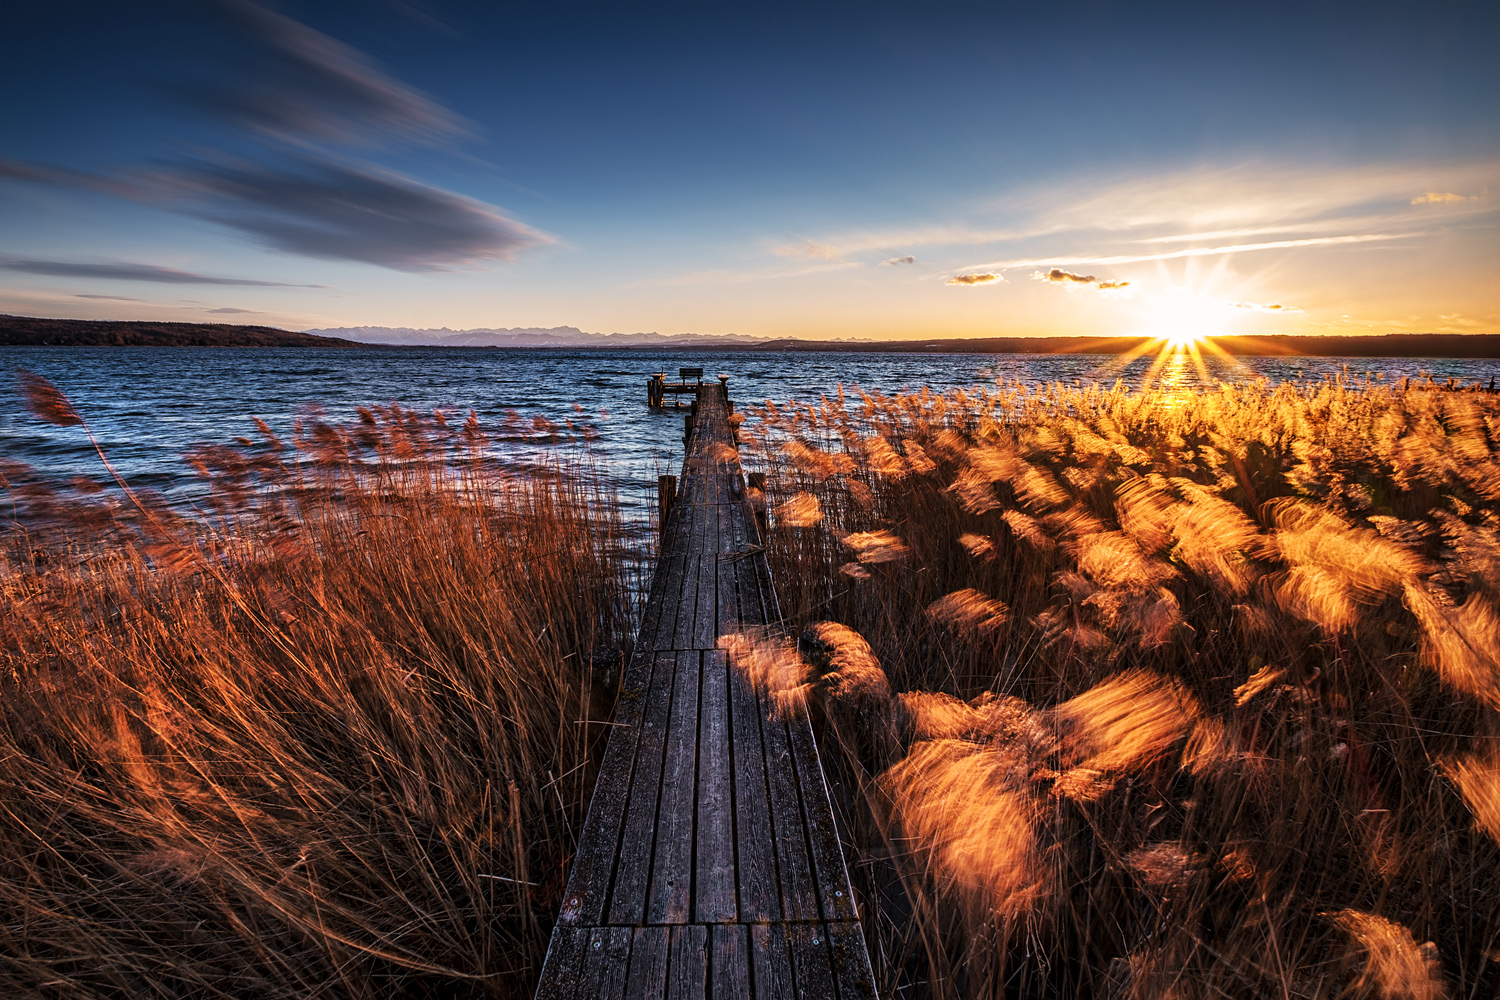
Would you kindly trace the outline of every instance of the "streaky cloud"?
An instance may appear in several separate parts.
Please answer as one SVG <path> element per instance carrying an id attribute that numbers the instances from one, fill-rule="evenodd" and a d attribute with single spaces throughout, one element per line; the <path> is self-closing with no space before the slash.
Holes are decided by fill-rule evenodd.
<path id="1" fill-rule="evenodd" d="M 203 87 L 185 98 L 250 133 L 256 147 L 233 160 L 177 160 L 151 171 L 114 170 L 101 174 L 0 160 L 0 178 L 93 190 L 218 223 L 249 236 L 266 248 L 320 259 L 359 262 L 409 272 L 447 271 L 488 261 L 511 261 L 522 248 L 555 242 L 550 236 L 510 218 L 493 206 L 327 149 L 325 143 L 371 144 L 391 138 L 428 142 L 465 133 L 459 117 L 379 71 L 363 53 L 291 19 L 244 0 L 221 0 L 218 6 L 242 27 L 258 64 L 245 82 Z M 141 270 L 128 277 L 118 269 L 109 276 L 133 280 L 182 281 L 186 279 Z"/>
<path id="2" fill-rule="evenodd" d="M 804 256 L 827 260 L 836 260 L 840 255 L 840 251 L 836 246 L 811 240 L 803 240 L 801 243 L 789 246 L 779 246 L 772 249 L 777 256 L 800 257 Z"/>
<path id="3" fill-rule="evenodd" d="M 1138 233 L 1143 237 L 1158 236 L 1149 229 L 1210 234 L 1220 231 L 1230 238 L 1301 225 L 1323 225 L 1325 235 L 1391 230 L 1380 224 L 1357 229 L 1357 218 L 1398 213 L 1419 192 L 1438 193 L 1490 187 L 1500 166 L 1492 157 L 1463 162 L 1392 162 L 1343 167 L 1330 165 L 1252 161 L 1163 172 L 1153 171 L 1119 180 L 1083 174 L 1071 180 L 1007 194 L 1007 204 L 1024 206 L 1033 230 Z"/>
<path id="4" fill-rule="evenodd" d="M 142 193 L 140 186 L 123 177 L 109 176 L 45 164 L 27 163 L 0 158 L 0 179 L 26 182 L 65 188 L 91 190 L 123 198 L 139 198 Z"/>
<path id="5" fill-rule="evenodd" d="M 140 302 L 145 301 L 140 299 L 131 297 L 100 294 L 81 293 L 77 293 L 73 296 L 77 298 L 100 300 L 131 302 Z"/>
<path id="6" fill-rule="evenodd" d="M 740 285 L 772 280 L 792 279 L 812 275 L 822 275 L 837 272 L 857 269 L 863 266 L 861 262 L 838 259 L 833 259 L 787 268 L 740 270 L 717 269 L 694 272 L 663 278 L 634 281 L 620 286 L 625 288 L 648 287 L 676 287 L 702 285 Z"/>
<path id="7" fill-rule="evenodd" d="M 460 117 L 379 70 L 369 57 L 350 46 L 290 18 L 245 0 L 227 0 L 219 5 L 242 30 L 252 56 L 241 81 L 198 88 L 182 94 L 187 103 L 274 136 L 308 139 L 318 142 L 369 143 L 390 137 L 424 143 L 466 134 L 470 130 Z"/>
<path id="8" fill-rule="evenodd" d="M 320 288 L 324 286 L 204 275 L 156 265 L 126 262 L 100 263 L 16 259 L 0 259 L 0 269 L 37 275 L 178 284 L 268 287 L 293 287 Z M 111 296 L 80 295 L 79 297 L 116 298 Z"/>
<path id="9" fill-rule="evenodd" d="M 908 264 L 914 264 L 916 260 L 915 255 L 907 255 L 903 256 L 888 258 L 882 262 L 883 265 L 894 266 Z"/>
<path id="10" fill-rule="evenodd" d="M 212 314 L 263 314 L 258 310 L 254 310 L 230 307 L 223 307 L 207 310 Z"/>
<path id="11" fill-rule="evenodd" d="M 1478 196 L 1472 197 L 1449 192 L 1430 192 L 1416 197 L 1410 200 L 1410 205 L 1439 204 L 1459 204 L 1481 200 Z"/>
<path id="12" fill-rule="evenodd" d="M 266 163 L 184 164 L 126 178 L 114 178 L 0 160 L 0 176 L 66 187 L 92 189 L 210 220 L 250 235 L 268 247 L 315 258 L 363 262 L 409 272 L 448 270 L 486 260 L 511 260 L 523 248 L 555 242 L 552 237 L 506 216 L 497 207 L 372 166 L 347 164 L 330 156 L 308 153 L 289 158 L 280 166 Z M 126 280 L 181 280 L 140 278 Z"/>
<path id="13" fill-rule="evenodd" d="M 1186 249 L 1149 254 L 1098 256 L 1084 255 L 1006 260 L 984 263 L 974 267 L 1002 270 L 1065 264 L 1074 265 L 1113 265 L 1281 249 L 1366 243 L 1407 238 L 1408 234 L 1364 234 L 1339 236 Z"/>
<path id="14" fill-rule="evenodd" d="M 1005 281 L 1002 275 L 994 273 L 985 272 L 981 273 L 971 273 L 955 274 L 944 282 L 948 285 L 963 286 L 973 286 Z"/>
<path id="15" fill-rule="evenodd" d="M 357 261 L 409 272 L 449 270 L 483 260 L 511 260 L 519 249 L 552 242 L 552 238 L 508 217 L 490 205 L 380 169 L 305 158 L 287 168 L 259 165 L 200 165 L 179 170 L 168 179 L 184 183 L 191 192 L 191 211 L 253 236 L 271 248 L 322 259 Z"/>
<path id="16" fill-rule="evenodd" d="M 1270 313 L 1300 313 L 1304 311 L 1300 308 L 1280 303 L 1266 303 L 1232 302 L 1231 306 L 1235 308 Z"/>

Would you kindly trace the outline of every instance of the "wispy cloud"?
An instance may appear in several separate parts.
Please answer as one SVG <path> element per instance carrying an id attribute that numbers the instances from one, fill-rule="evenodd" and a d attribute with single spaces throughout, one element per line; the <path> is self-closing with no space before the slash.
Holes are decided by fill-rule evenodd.
<path id="1" fill-rule="evenodd" d="M 200 165 L 180 169 L 173 177 L 186 186 L 186 209 L 251 235 L 273 249 L 324 259 L 359 261 L 411 272 L 444 270 L 493 259 L 512 260 L 520 249 L 550 242 L 552 238 L 509 218 L 492 206 L 373 167 L 353 167 L 334 162 L 303 159 L 285 167 Z"/>
<path id="2" fill-rule="evenodd" d="M 1021 207 L 1034 230 L 1054 226 L 1060 231 L 1127 232 L 1147 229 L 1182 232 L 1260 229 L 1269 234 L 1289 224 L 1323 223 L 1325 232 L 1346 228 L 1351 217 L 1398 212 L 1423 193 L 1483 188 L 1500 170 L 1500 164 L 1486 160 L 1466 163 L 1378 163 L 1361 166 L 1293 165 L 1249 161 L 1235 164 L 1147 174 L 1105 183 L 1089 177 L 1008 195 L 1003 201 L 1009 208 Z"/>
<path id="3" fill-rule="evenodd" d="M 76 293 L 73 297 L 77 298 L 101 300 L 128 302 L 142 302 L 143 300 L 137 298 L 99 294 L 81 293 Z"/>
<path id="4" fill-rule="evenodd" d="M 295 287 L 320 288 L 324 286 L 205 275 L 161 266 L 129 262 L 99 263 L 14 259 L 0 258 L 0 269 L 36 275 L 180 284 L 271 287 Z M 109 296 L 79 296 L 107 298 Z"/>
<path id="5" fill-rule="evenodd" d="M 1163 253 L 1126 253 L 1129 243 L 1202 244 L 1174 255 L 1193 257 L 1430 236 L 1453 222 L 1453 214 L 1423 211 L 1435 205 L 1472 214 L 1495 211 L 1494 203 L 1479 195 L 1456 195 L 1452 192 L 1486 190 L 1500 179 L 1500 162 L 1478 160 L 1458 163 L 1379 163 L 1360 166 L 1285 164 L 1252 161 L 1116 178 L 1083 173 L 1066 180 L 1007 190 L 987 202 L 970 206 L 974 223 L 882 228 L 831 233 L 828 237 L 845 255 L 896 247 L 1007 245 L 1026 252 L 1009 254 L 1010 260 L 968 265 L 971 269 L 1062 264 L 1086 265 L 1175 259 Z"/>
<path id="6" fill-rule="evenodd" d="M 887 259 L 882 262 L 883 265 L 892 266 L 910 264 L 914 264 L 916 260 L 915 255 L 906 255 Z"/>
<path id="7" fill-rule="evenodd" d="M 623 287 L 677 287 L 701 285 L 737 285 L 818 275 L 823 275 L 857 269 L 863 266 L 860 262 L 835 259 L 806 264 L 797 267 L 757 268 L 734 270 L 723 268 L 705 270 L 658 279 L 647 279 L 628 283 Z"/>
<path id="8" fill-rule="evenodd" d="M 389 139 L 425 142 L 465 135 L 470 129 L 459 116 L 382 72 L 366 54 L 290 18 L 244 0 L 230 0 L 221 6 L 238 26 L 248 51 L 244 71 L 231 81 L 181 92 L 186 102 L 272 136 L 304 139 L 326 143 L 371 143 Z"/>
<path id="9" fill-rule="evenodd" d="M 1413 198 L 1410 202 L 1411 205 L 1442 204 L 1461 204 L 1469 202 L 1483 200 L 1478 196 L 1468 196 L 1447 192 L 1430 192 Z"/>
<path id="10" fill-rule="evenodd" d="M 959 286 L 973 286 L 1005 281 L 1002 275 L 986 272 L 984 273 L 969 273 L 955 274 L 946 280 L 944 284 Z"/>
<path id="11" fill-rule="evenodd" d="M 1036 234 L 1027 229 L 974 227 L 959 225 L 920 226 L 844 230 L 833 232 L 820 241 L 808 240 L 810 244 L 836 247 L 840 255 L 847 256 L 883 251 L 908 250 L 913 247 L 942 246 L 987 245 L 1027 238 Z M 897 256 L 890 259 L 899 262 L 904 256 Z M 789 248 L 795 254 L 801 249 Z"/>
<path id="12" fill-rule="evenodd" d="M 208 310 L 206 311 L 212 314 L 264 314 L 260 311 L 240 308 L 228 307 L 222 307 Z"/>
<path id="13" fill-rule="evenodd" d="M 828 260 L 834 260 L 841 256 L 839 248 L 831 244 L 821 243 L 811 240 L 804 240 L 799 243 L 791 245 L 780 245 L 773 248 L 773 253 L 779 256 L 798 257 L 811 257 Z"/>
<path id="14" fill-rule="evenodd" d="M 1193 248 L 1149 254 L 1093 255 L 1059 255 L 1041 258 L 1027 258 L 996 261 L 975 265 L 975 267 L 1001 270 L 1052 265 L 1115 265 L 1271 250 L 1378 242 L 1405 238 L 1407 234 L 1361 234 L 1353 235 Z"/>
<path id="15" fill-rule="evenodd" d="M 1382 214 L 1339 219 L 1336 223 L 1326 219 L 1296 222 L 1290 221 L 1275 225 L 1206 231 L 1178 232 L 1132 238 L 1129 242 L 1139 244 L 1185 243 L 1232 239 L 1242 239 L 1261 236 L 1288 236 L 1301 233 L 1316 233 L 1328 235 L 1332 226 L 1367 230 L 1402 225 L 1402 219 L 1399 214 L 1387 213 Z"/>
<path id="16" fill-rule="evenodd" d="M 121 170 L 101 175 L 47 165 L 0 162 L 0 178 L 101 191 L 216 222 L 248 235 L 268 248 L 315 258 L 360 262 L 410 272 L 450 270 L 497 260 L 512 261 L 520 250 L 555 241 L 551 237 L 507 216 L 497 207 L 406 177 L 331 148 L 376 145 L 399 141 L 428 144 L 466 134 L 461 118 L 386 75 L 359 51 L 290 19 L 243 0 L 228 0 L 222 8 L 229 11 L 251 53 L 248 72 L 182 92 L 183 99 L 238 127 L 252 142 L 252 151 L 232 161 L 183 160 L 152 172 Z"/>
<path id="17" fill-rule="evenodd" d="M 1235 302 L 1231 303 L 1234 308 L 1271 313 L 1299 313 L 1304 312 L 1300 308 L 1280 303 L 1266 303 Z"/>

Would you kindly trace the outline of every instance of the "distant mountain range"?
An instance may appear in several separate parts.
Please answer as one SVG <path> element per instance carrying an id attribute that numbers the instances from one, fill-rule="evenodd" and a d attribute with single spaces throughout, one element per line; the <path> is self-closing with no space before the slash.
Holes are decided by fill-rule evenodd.
<path id="1" fill-rule="evenodd" d="M 875 341 L 864 339 L 815 340 L 744 335 L 718 335 L 639 333 L 588 334 L 574 327 L 453 330 L 369 327 L 309 330 L 305 333 L 370 344 L 396 346 L 416 345 L 458 347 L 721 349 L 783 352 L 824 351 L 887 353 L 1025 353 L 1048 354 L 1081 353 L 1125 353 L 1140 348 L 1142 338 L 1032 337 Z M 1500 334 L 1389 334 L 1385 335 L 1218 337 L 1213 342 L 1224 353 L 1242 356 L 1449 357 L 1500 358 Z"/>
<path id="2" fill-rule="evenodd" d="M 283 347 L 359 348 L 365 346 L 413 346 L 584 349 L 727 350 L 778 352 L 833 351 L 870 353 L 1085 354 L 1121 354 L 1142 348 L 1141 338 L 1041 337 L 875 341 L 860 339 L 812 340 L 733 335 L 635 333 L 590 334 L 573 327 L 453 330 L 374 327 L 352 327 L 295 332 L 260 326 L 139 321 L 89 321 L 0 315 L 0 345 Z M 1500 334 L 1391 334 L 1356 336 L 1321 336 L 1215 337 L 1213 349 L 1240 356 L 1388 357 L 1500 359 Z"/>
<path id="3" fill-rule="evenodd" d="M 670 348 L 757 347 L 773 338 L 744 335 L 717 335 L 641 333 L 586 333 L 573 326 L 548 328 L 509 328 L 454 330 L 448 328 L 426 329 L 375 327 L 354 327 L 306 330 L 307 334 L 389 346 L 612 348 Z"/>

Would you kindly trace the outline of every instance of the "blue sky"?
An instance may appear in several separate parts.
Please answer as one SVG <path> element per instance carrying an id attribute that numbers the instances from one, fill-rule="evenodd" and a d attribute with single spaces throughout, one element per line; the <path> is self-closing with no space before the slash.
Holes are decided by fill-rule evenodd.
<path id="1" fill-rule="evenodd" d="M 0 311 L 30 315 L 260 322 L 300 329 L 355 325 L 482 327 L 575 325 L 584 329 L 860 338 L 1216 332 L 1500 332 L 1500 15 L 1493 4 L 945 5 L 926 13 L 914 5 L 512 5 L 434 0 L 300 3 L 146 2 L 128 5 L 61 1 L 9 14 L 0 57 Z"/>

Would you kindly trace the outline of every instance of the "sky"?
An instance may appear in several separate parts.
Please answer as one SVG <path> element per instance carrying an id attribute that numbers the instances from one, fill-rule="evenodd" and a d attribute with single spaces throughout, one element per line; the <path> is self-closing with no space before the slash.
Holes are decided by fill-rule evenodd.
<path id="1" fill-rule="evenodd" d="M 33 316 L 258 323 L 298 330 L 362 326 L 477 328 L 576 326 L 587 331 L 890 339 L 993 336 L 1500 332 L 1500 6 L 1493 3 L 999 3 L 517 4 L 460 0 L 142 0 L 130 4 L 55 0 L 8 9 L 0 64 L 0 312 Z"/>

